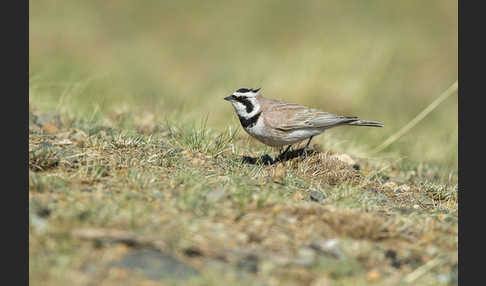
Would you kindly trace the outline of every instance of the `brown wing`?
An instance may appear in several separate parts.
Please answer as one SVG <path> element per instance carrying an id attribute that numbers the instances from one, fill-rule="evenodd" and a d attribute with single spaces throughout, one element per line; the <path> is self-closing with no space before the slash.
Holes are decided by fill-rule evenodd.
<path id="1" fill-rule="evenodd" d="M 267 107 L 264 109 L 265 117 L 267 124 L 271 126 L 272 128 L 284 131 L 309 128 L 327 128 L 342 124 L 349 123 L 359 119 L 356 117 L 351 117 L 341 116 L 295 104 L 275 100 L 265 99 L 267 102 L 263 105 Z"/>

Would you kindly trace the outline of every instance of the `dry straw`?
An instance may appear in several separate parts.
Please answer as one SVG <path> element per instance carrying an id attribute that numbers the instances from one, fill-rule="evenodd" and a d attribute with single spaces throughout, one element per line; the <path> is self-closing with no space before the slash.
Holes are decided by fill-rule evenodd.
<path id="1" fill-rule="evenodd" d="M 384 141 L 383 143 L 370 152 L 375 153 L 382 151 L 409 131 L 432 111 L 442 102 L 451 95 L 455 94 L 458 89 L 458 81 L 456 80 L 453 84 L 436 99 L 412 120 L 408 124 L 403 127 L 397 132 Z"/>

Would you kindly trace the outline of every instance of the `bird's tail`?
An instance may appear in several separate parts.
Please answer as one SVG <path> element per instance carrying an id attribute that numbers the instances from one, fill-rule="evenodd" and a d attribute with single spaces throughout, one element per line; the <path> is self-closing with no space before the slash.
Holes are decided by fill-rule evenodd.
<path id="1" fill-rule="evenodd" d="M 372 121 L 367 121 L 355 120 L 357 121 L 353 121 L 346 124 L 348 125 L 363 126 L 379 127 L 383 127 L 384 126 L 383 123 Z"/>

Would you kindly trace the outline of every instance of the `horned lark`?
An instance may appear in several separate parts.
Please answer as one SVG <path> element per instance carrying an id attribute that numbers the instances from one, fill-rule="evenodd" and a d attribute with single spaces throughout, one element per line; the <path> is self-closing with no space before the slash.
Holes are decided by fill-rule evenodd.
<path id="1" fill-rule="evenodd" d="M 256 89 L 240 88 L 231 95 L 223 99 L 231 102 L 245 131 L 250 135 L 266 145 L 277 147 L 289 146 L 280 156 L 284 155 L 289 149 L 292 144 L 308 139 L 305 149 L 307 149 L 313 137 L 332 127 L 344 125 L 382 127 L 383 123 L 371 121 L 363 121 L 355 117 L 342 116 L 295 104 L 266 98 L 260 94 L 260 88 Z"/>

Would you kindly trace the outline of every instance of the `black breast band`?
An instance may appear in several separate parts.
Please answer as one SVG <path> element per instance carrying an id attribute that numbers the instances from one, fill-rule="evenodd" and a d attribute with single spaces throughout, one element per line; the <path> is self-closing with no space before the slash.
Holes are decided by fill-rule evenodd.
<path id="1" fill-rule="evenodd" d="M 261 114 L 261 112 L 258 113 L 252 117 L 247 119 L 243 117 L 239 116 L 239 119 L 241 123 L 244 128 L 250 128 L 256 125 L 256 123 L 258 120 Z"/>

